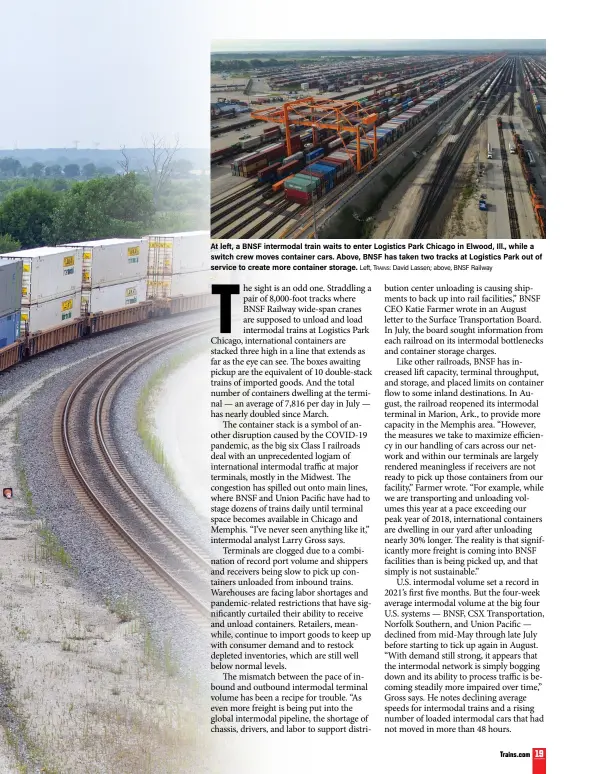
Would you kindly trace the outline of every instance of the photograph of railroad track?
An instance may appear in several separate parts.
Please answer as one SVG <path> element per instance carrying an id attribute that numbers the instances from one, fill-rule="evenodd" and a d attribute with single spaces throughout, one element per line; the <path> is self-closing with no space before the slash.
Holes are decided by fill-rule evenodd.
<path id="1" fill-rule="evenodd" d="M 294 41 L 269 41 L 266 50 L 253 51 L 247 41 L 214 41 L 211 52 L 211 233 L 213 238 L 471 238 L 546 238 L 546 69 L 545 40 L 420 41 L 394 41 L 394 50 L 374 50 L 373 44 L 336 50 L 323 50 L 316 41 L 303 41 L 299 51 Z"/>
<path id="2" fill-rule="evenodd" d="M 171 87 L 184 67 L 195 72 L 196 28 L 193 5 L 181 0 L 142 7 L 105 0 L 92 18 L 80 15 L 74 0 L 35 1 L 3 8 L 4 29 L 26 30 L 30 49 L 26 67 L 18 67 L 4 85 L 4 98 L 12 106 L 0 130 L 0 774 L 207 774 L 216 749 L 210 724 L 211 564 L 223 550 L 211 544 L 209 467 L 196 450 L 202 431 L 209 386 L 201 380 L 212 337 L 220 330 L 220 298 L 213 295 L 210 256 L 207 122 L 197 120 L 194 93 Z M 6 35 L 0 55 L 8 65 L 20 57 L 20 35 Z M 157 29 L 162 40 L 151 56 L 130 54 L 137 41 L 149 40 Z M 87 57 L 74 45 L 51 48 L 56 23 L 62 40 L 84 41 Z M 31 106 L 43 120 L 31 121 Z M 206 77 L 197 84 L 208 94 Z M 116 15 L 126 23 L 112 25 Z M 189 386 L 190 397 L 178 395 Z"/>

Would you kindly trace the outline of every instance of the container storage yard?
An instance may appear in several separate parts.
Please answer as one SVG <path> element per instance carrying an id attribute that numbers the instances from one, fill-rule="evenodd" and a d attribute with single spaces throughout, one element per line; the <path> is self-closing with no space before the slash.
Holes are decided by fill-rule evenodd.
<path id="1" fill-rule="evenodd" d="M 155 234 L 136 239 L 117 239 L 97 240 L 56 247 L 42 247 L 0 255 L 0 371 L 32 356 L 93 334 L 157 317 L 196 310 L 217 303 L 210 292 L 209 241 L 208 232 L 199 231 L 171 234 Z"/>
<path id="2" fill-rule="evenodd" d="M 214 165 L 212 177 L 211 229 L 213 238 L 277 238 L 352 237 L 361 236 L 359 223 L 372 220 L 384 201 L 425 154 L 440 150 L 445 137 L 451 137 L 456 151 L 445 155 L 437 179 L 428 182 L 435 191 L 418 204 L 416 221 L 422 218 L 434 237 L 439 235 L 435 220 L 443 221 L 444 179 L 455 182 L 463 155 L 491 111 L 505 109 L 504 101 L 517 94 L 517 105 L 531 121 L 527 128 L 537 138 L 541 153 L 529 150 L 535 166 L 545 166 L 546 127 L 536 86 L 546 91 L 544 65 L 530 57 L 489 53 L 482 55 L 419 56 L 387 60 L 362 58 L 353 70 L 322 62 L 306 72 L 300 68 L 269 74 L 271 88 L 297 90 L 285 99 L 252 97 L 250 117 L 257 128 L 223 148 L 218 136 L 210 158 Z M 532 217 L 539 236 L 545 236 L 543 204 L 536 201 Z M 392 237 L 416 236 L 414 223 L 410 232 L 389 233 Z M 530 235 L 533 226 L 529 223 L 524 236 Z M 488 212 L 488 204 L 483 203 L 481 211 Z M 401 77 L 390 81 L 392 72 Z M 263 71 L 253 74 L 263 80 Z"/>

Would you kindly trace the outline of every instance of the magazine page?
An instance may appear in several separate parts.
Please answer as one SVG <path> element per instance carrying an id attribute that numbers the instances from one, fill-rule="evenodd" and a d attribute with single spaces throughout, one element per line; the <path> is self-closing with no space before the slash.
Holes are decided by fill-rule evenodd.
<path id="1" fill-rule="evenodd" d="M 554 757 L 553 770 L 575 770 L 567 761 L 575 751 L 559 705 L 561 616 L 558 605 L 559 509 L 563 502 L 557 470 L 581 464 L 563 457 L 554 414 L 567 399 L 558 393 L 558 275 L 546 231 L 546 44 L 544 40 L 363 40 L 357 27 L 338 41 L 296 35 L 254 40 L 217 18 L 211 49 L 211 269 L 221 280 L 221 335 L 212 339 L 210 443 L 212 552 L 211 731 L 220 741 L 221 766 L 233 771 L 302 771 L 359 771 L 364 767 L 425 772 L 546 772 L 547 752 Z"/>
<path id="2" fill-rule="evenodd" d="M 5 112 L 0 139 L 0 774 L 237 774 L 401 772 L 460 774 L 547 774 L 589 770 L 590 405 L 590 260 L 584 229 L 581 165 L 588 148 L 560 118 L 584 103 L 583 74 L 588 72 L 574 14 L 562 9 L 553 29 L 531 8 L 278 7 L 272 4 L 105 3 L 95 9 L 62 0 L 50 7 L 34 1 L 5 10 Z M 547 74 L 552 74 L 553 150 L 547 167 Z M 551 223 L 547 231 L 547 170 L 552 172 Z"/>

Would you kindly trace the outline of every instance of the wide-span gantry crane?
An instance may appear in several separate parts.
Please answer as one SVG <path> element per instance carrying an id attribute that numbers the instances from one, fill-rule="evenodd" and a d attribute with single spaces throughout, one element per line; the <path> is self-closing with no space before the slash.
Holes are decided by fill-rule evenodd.
<path id="1" fill-rule="evenodd" d="M 311 126 L 313 131 L 313 144 L 317 145 L 316 129 L 327 128 L 337 132 L 350 131 L 354 133 L 356 138 L 356 169 L 358 173 L 371 163 L 361 164 L 361 136 L 362 130 L 366 133 L 373 128 L 372 160 L 377 160 L 377 137 L 376 126 L 378 118 L 377 113 L 371 113 L 358 101 L 331 100 L 327 98 L 306 97 L 301 99 L 287 102 L 283 104 L 251 111 L 251 118 L 272 123 L 284 124 L 287 153 L 290 157 L 293 153 L 291 137 L 291 128 L 298 126 Z"/>

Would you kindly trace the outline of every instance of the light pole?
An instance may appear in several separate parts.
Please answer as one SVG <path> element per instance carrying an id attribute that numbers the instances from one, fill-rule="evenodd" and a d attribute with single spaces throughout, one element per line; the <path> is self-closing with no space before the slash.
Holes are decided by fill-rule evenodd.
<path id="1" fill-rule="evenodd" d="M 317 225 L 316 218 L 315 197 L 315 190 L 312 190 L 312 207 L 313 213 L 314 229 L 314 233 L 313 235 L 314 239 L 317 239 Z M 307 171 L 313 183 L 314 177 L 310 170 Z M 313 126 L 312 128 L 312 139 L 313 137 Z M 304 157 L 306 155 L 304 151 Z"/>
<path id="2" fill-rule="evenodd" d="M 316 214 L 315 199 L 316 199 L 315 195 L 315 191 L 316 190 L 312 191 L 312 207 L 313 211 L 314 231 L 314 239 L 317 239 L 317 229 Z M 310 170 L 310 177 L 313 181 L 314 176 L 312 175 Z"/>

